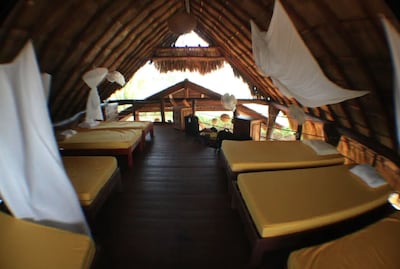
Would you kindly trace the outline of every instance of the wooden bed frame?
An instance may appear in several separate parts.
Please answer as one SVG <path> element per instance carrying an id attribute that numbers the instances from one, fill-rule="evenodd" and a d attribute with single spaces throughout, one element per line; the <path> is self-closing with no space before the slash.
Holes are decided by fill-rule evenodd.
<path id="1" fill-rule="evenodd" d="M 147 134 L 150 134 L 151 139 L 155 138 L 154 137 L 154 124 L 152 123 L 148 125 L 150 126 L 145 127 L 147 128 L 142 129 L 142 136 L 141 140 L 140 149 L 143 150 L 145 145 L 145 142 Z"/>
<path id="2" fill-rule="evenodd" d="M 139 144 L 139 147 L 141 151 L 144 150 L 147 133 L 148 135 L 149 133 L 152 140 L 154 137 L 154 125 L 151 121 L 150 124 L 145 128 L 137 128 L 131 127 L 133 128 L 124 127 L 126 128 L 121 127 L 121 129 L 131 129 L 140 130 L 142 131 L 141 136 L 141 140 Z M 116 150 L 116 155 L 128 155 L 128 154 L 123 151 L 123 149 L 119 150 Z M 129 166 L 130 168 L 132 163 L 133 164 L 132 160 L 129 160 L 129 156 L 128 157 L 128 164 L 130 164 Z M 114 128 L 111 128 L 111 129 L 115 129 Z M 130 152 L 133 152 L 133 148 L 132 151 Z M 118 129 L 119 128 L 115 128 L 116 129 Z M 97 129 L 92 129 L 95 130 Z"/>
<path id="3" fill-rule="evenodd" d="M 233 190 L 232 189 L 232 182 L 235 182 L 239 173 L 233 172 L 229 165 L 228 164 L 227 160 L 224 155 L 220 150 L 219 153 L 220 166 L 225 169 L 227 180 L 227 190 L 229 195 L 232 195 Z M 253 170 L 252 172 L 254 172 Z"/>
<path id="4" fill-rule="evenodd" d="M 141 150 L 143 149 L 142 142 L 143 144 L 143 131 L 142 133 L 142 138 L 138 140 L 132 145 L 128 148 L 114 149 L 70 149 L 60 148 L 60 151 L 61 155 L 66 156 L 126 156 L 127 158 L 127 164 L 129 168 L 133 168 L 133 152 L 139 144 L 140 151 Z"/>
<path id="5" fill-rule="evenodd" d="M 233 190 L 232 189 L 232 182 L 236 182 L 237 178 L 239 174 L 250 173 L 266 171 L 287 170 L 296 169 L 300 169 L 298 168 L 288 168 L 282 169 L 284 168 L 271 169 L 265 170 L 267 169 L 258 169 L 246 171 L 236 172 L 233 171 L 229 165 L 227 160 L 222 152 L 223 151 L 219 151 L 219 155 L 220 166 L 225 169 L 227 178 L 227 186 L 228 194 L 232 194 Z M 335 164 L 327 164 L 323 166 L 333 166 L 337 164 Z M 304 167 L 299 167 L 302 168 L 309 168 L 306 166 L 302 166 Z M 311 165 L 310 167 L 315 167 Z"/>
<path id="6" fill-rule="evenodd" d="M 120 127 L 109 128 L 112 129 L 131 129 L 140 130 L 142 131 L 141 136 L 141 140 L 140 149 L 143 150 L 145 145 L 145 142 L 147 134 L 150 134 L 150 136 L 153 140 L 154 136 L 154 124 L 153 122 L 149 122 L 150 124 L 144 128 L 136 127 Z M 96 128 L 93 129 L 96 130 Z M 129 122 L 131 121 L 126 121 Z M 105 129 L 107 129 L 106 127 Z"/>
<path id="7" fill-rule="evenodd" d="M 292 250 L 320 243 L 337 238 L 361 228 L 381 218 L 393 213 L 394 209 L 388 204 L 382 206 L 361 215 L 342 221 L 325 226 L 301 232 L 266 238 L 260 237 L 250 214 L 239 190 L 236 181 L 231 181 L 231 188 L 233 193 L 232 198 L 232 208 L 236 208 L 243 223 L 245 232 L 252 248 L 249 261 L 249 265 L 252 267 L 256 267 L 262 262 L 264 254 L 271 253 L 275 251 L 280 251 L 285 253 L 284 257 L 287 257 Z M 284 264 L 286 259 L 281 263 Z"/>
<path id="8" fill-rule="evenodd" d="M 82 206 L 85 215 L 90 226 L 93 227 L 97 213 L 114 191 L 122 192 L 122 183 L 120 169 L 117 167 L 112 175 L 108 180 L 106 184 L 103 186 L 90 205 L 86 206 Z"/>
<path id="9" fill-rule="evenodd" d="M 139 145 L 140 150 L 143 150 L 145 145 L 145 140 L 148 133 L 150 133 L 151 138 L 154 138 L 154 123 L 152 123 L 147 127 L 143 129 L 142 128 L 142 132 L 140 141 L 134 144 L 130 147 L 126 149 L 64 149 L 60 149 L 61 154 L 64 156 L 73 156 L 77 155 L 86 156 L 127 156 L 127 164 L 129 168 L 133 168 L 133 157 L 132 155 L 135 148 Z M 61 122 L 52 124 L 55 131 L 59 130 L 63 130 L 76 127 L 79 121 L 83 119 L 85 115 L 84 110 L 71 117 Z"/>

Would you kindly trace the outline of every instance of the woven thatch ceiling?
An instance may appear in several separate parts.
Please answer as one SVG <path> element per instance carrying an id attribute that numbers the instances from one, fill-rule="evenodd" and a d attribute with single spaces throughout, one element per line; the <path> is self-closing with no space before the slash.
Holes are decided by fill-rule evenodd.
<path id="1" fill-rule="evenodd" d="M 58 121 L 84 109 L 88 89 L 80 78 L 83 73 L 93 67 L 102 66 L 119 71 L 129 78 L 144 64 L 152 58 L 157 48 L 171 46 L 179 36 L 168 29 L 167 22 L 172 15 L 186 10 L 184 0 L 145 0 L 139 1 L 117 0 L 71 0 L 67 1 L 33 0 L 2 1 L 0 24 L 0 62 L 10 62 L 28 39 L 33 39 L 41 70 L 52 75 L 52 84 L 49 104 L 53 120 Z M 311 109 L 304 108 L 310 115 L 326 120 L 335 122 L 337 126 L 367 138 L 372 142 L 394 149 L 396 146 L 392 91 L 392 66 L 388 48 L 378 14 L 384 14 L 400 30 L 399 23 L 388 4 L 396 1 L 372 0 L 281 0 L 284 6 L 307 45 L 328 77 L 339 85 L 353 89 L 370 89 L 371 93 L 361 98 L 333 105 Z M 224 1 L 220 0 L 190 0 L 190 11 L 197 19 L 196 33 L 212 46 L 218 47 L 222 55 L 246 81 L 256 88 L 264 96 L 279 104 L 287 105 L 292 102 L 281 95 L 274 87 L 269 78 L 262 77 L 256 68 L 252 56 L 249 20 L 253 19 L 262 30 L 266 30 L 272 14 L 273 0 Z M 99 89 L 102 100 L 106 98 L 117 88 L 116 84 L 104 83 Z"/>

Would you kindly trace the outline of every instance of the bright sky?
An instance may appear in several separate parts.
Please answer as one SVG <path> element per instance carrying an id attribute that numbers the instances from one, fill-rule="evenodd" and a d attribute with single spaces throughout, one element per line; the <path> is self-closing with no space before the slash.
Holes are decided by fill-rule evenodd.
<path id="1" fill-rule="evenodd" d="M 252 104 L 248 103 L 250 104 L 245 104 L 245 106 L 261 114 L 266 117 L 268 117 L 268 105 L 256 104 Z M 277 116 L 276 120 L 276 124 L 277 123 L 283 126 L 288 126 L 288 121 L 287 116 L 286 116 L 280 111 Z"/>
<path id="2" fill-rule="evenodd" d="M 185 72 L 177 71 L 161 73 L 149 62 L 139 69 L 123 88 L 112 95 L 109 99 L 143 99 L 167 88 L 186 79 L 191 81 L 216 92 L 222 95 L 226 93 L 232 94 L 238 99 L 252 99 L 248 85 L 240 78 L 234 76 L 231 66 L 227 63 L 220 69 L 206 75 L 202 75 L 196 72 Z M 175 46 L 179 47 L 190 46 L 199 46 L 206 47 L 209 45 L 196 34 L 192 32 L 188 34 L 180 36 L 177 40 Z M 252 104 L 245 104 L 250 108 L 268 117 L 268 105 Z M 288 126 L 287 117 L 280 112 L 276 120 L 280 124 L 284 126 Z"/>
<path id="3" fill-rule="evenodd" d="M 226 93 L 232 94 L 239 99 L 248 99 L 252 98 L 248 85 L 240 78 L 235 77 L 232 69 L 230 65 L 225 63 L 224 67 L 211 73 L 204 75 L 202 75 L 196 72 L 184 72 L 176 71 L 164 73 L 160 73 L 151 63 L 147 63 L 135 73 L 131 79 L 127 79 L 129 82 L 120 90 L 111 96 L 110 99 L 143 99 L 177 83 L 187 79 L 191 81 L 216 92 L 222 95 Z M 202 46 L 206 47 L 209 45 L 196 34 L 192 32 L 188 34 L 180 36 L 176 42 L 176 47 L 189 46 Z"/>

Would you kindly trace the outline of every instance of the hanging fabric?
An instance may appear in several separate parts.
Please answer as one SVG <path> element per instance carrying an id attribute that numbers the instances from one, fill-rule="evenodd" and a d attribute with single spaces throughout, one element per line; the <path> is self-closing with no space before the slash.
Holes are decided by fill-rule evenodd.
<path id="1" fill-rule="evenodd" d="M 44 224 L 61 228 L 76 232 L 89 234 L 90 232 L 84 217 L 77 195 L 66 174 L 60 156 L 51 124 L 44 90 L 32 43 L 28 43 L 12 63 L 0 65 L 0 87 L 1 91 L 0 106 L 0 121 L 3 127 L 0 133 L 0 169 L 1 173 L 0 188 L 0 195 L 13 215 L 18 218 L 27 219 Z"/>
<path id="2" fill-rule="evenodd" d="M 81 127 L 88 128 L 92 127 L 98 124 L 98 121 L 104 120 L 102 111 L 100 98 L 97 87 L 106 77 L 110 83 L 116 82 L 121 86 L 125 85 L 125 78 L 120 72 L 116 71 L 109 72 L 107 68 L 99 67 L 86 72 L 82 77 L 84 81 L 91 89 L 87 100 L 86 107 L 86 113 L 85 122 L 81 123 Z"/>
<path id="3" fill-rule="evenodd" d="M 126 82 L 124 76 L 118 71 L 112 71 L 108 73 L 106 77 L 109 82 L 114 83 L 114 82 L 120 85 L 120 86 L 124 86 Z"/>
<path id="4" fill-rule="evenodd" d="M 95 122 L 98 120 L 104 120 L 101 108 L 101 103 L 97 88 L 97 87 L 104 79 L 108 73 L 108 68 L 96 68 L 89 71 L 84 74 L 82 78 L 85 82 L 90 88 L 90 90 L 86 105 L 86 116 L 85 121 L 90 124 Z"/>
<path id="5" fill-rule="evenodd" d="M 42 73 L 41 76 L 42 81 L 43 85 L 43 87 L 46 99 L 47 100 L 49 99 L 51 84 L 51 75 L 47 73 Z"/>
<path id="6" fill-rule="evenodd" d="M 384 16 L 380 16 L 385 30 L 391 53 L 393 65 L 393 77 L 394 97 L 394 101 L 396 124 L 398 148 L 398 152 L 400 153 L 400 111 L 400 34 L 388 20 Z"/>
<path id="7" fill-rule="evenodd" d="M 369 91 L 355 91 L 344 89 L 333 83 L 326 77 L 311 53 L 305 44 L 280 2 L 276 0 L 273 13 L 269 27 L 268 32 L 261 32 L 255 23 L 251 21 L 252 38 L 253 56 L 257 66 L 262 74 L 271 78 L 275 86 L 280 90 L 283 95 L 296 98 L 298 102 L 307 107 L 317 107 L 340 102 L 365 95 Z"/>

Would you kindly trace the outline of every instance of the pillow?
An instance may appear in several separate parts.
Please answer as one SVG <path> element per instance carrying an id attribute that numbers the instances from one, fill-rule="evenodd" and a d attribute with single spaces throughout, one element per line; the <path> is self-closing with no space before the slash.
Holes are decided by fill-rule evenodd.
<path id="1" fill-rule="evenodd" d="M 322 140 L 311 140 L 307 139 L 305 140 L 301 140 L 304 144 L 312 148 L 317 155 L 324 155 L 339 154 L 339 153 L 335 147 L 329 144 Z"/>
<path id="2" fill-rule="evenodd" d="M 350 169 L 351 170 L 349 171 L 357 176 L 369 186 L 373 188 L 376 188 L 381 186 L 387 184 L 386 180 L 383 178 L 375 168 L 367 164 L 359 164 Z"/>
<path id="3" fill-rule="evenodd" d="M 71 137 L 76 134 L 77 134 L 77 131 L 70 129 L 66 129 L 68 130 L 65 130 L 61 132 L 56 134 L 56 140 L 59 141 L 63 141 Z"/>
<path id="4" fill-rule="evenodd" d="M 85 121 L 80 123 L 78 126 L 81 128 L 88 128 L 86 129 L 92 128 L 100 124 L 100 122 L 98 121 L 92 120 L 88 120 L 90 121 Z"/>

